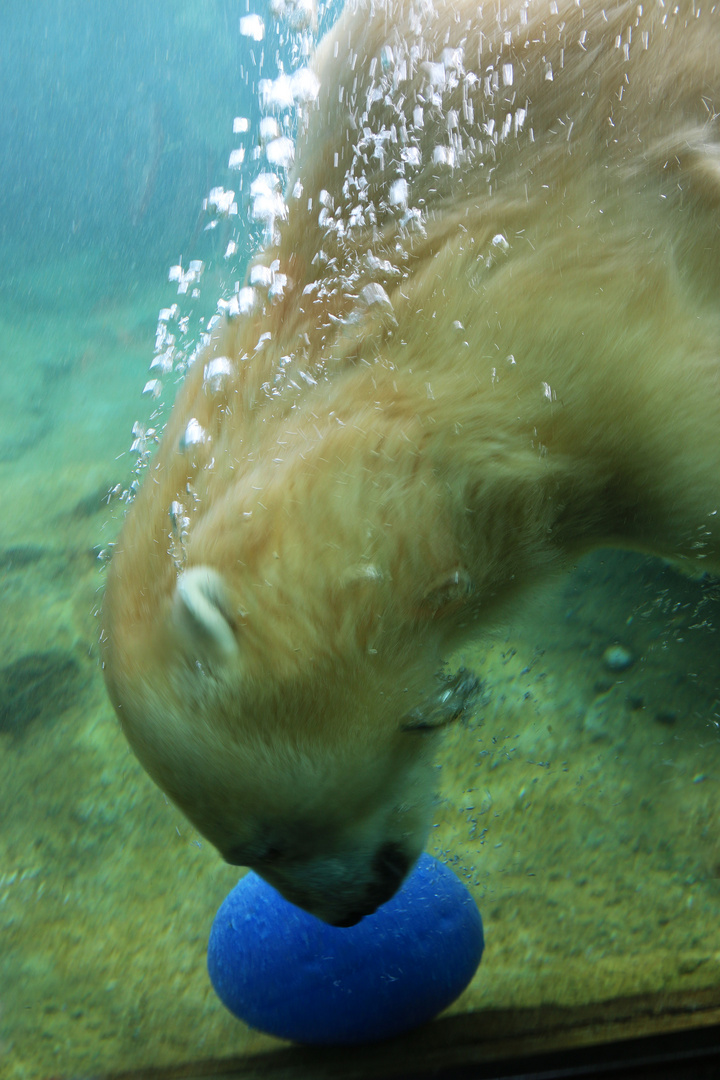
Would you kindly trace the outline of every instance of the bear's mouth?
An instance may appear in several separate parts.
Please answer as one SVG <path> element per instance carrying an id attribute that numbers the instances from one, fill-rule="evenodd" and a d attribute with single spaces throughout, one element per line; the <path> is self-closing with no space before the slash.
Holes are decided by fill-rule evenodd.
<path id="1" fill-rule="evenodd" d="M 374 878 L 368 887 L 362 905 L 350 911 L 340 918 L 331 920 L 330 924 L 336 927 L 347 928 L 356 925 L 365 917 L 374 913 L 394 896 L 402 884 L 411 868 L 412 861 L 399 845 L 389 841 L 381 846 L 375 856 L 372 866 Z"/>

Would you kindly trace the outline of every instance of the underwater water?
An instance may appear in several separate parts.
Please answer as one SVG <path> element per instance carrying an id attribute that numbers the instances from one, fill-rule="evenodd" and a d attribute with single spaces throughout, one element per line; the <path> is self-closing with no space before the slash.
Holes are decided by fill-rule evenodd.
<path id="1" fill-rule="evenodd" d="M 302 63 L 297 28 L 258 40 L 244 0 L 100 5 L 42 0 L 30 8 L 8 3 L 0 13 L 3 64 L 0 154 L 5 181 L 0 192 L 0 598 L 0 1073 L 9 1080 L 71 1077 L 249 1053 L 281 1045 L 229 1016 L 212 990 L 205 966 L 212 917 L 239 876 L 184 820 L 132 757 L 105 693 L 96 644 L 104 558 L 119 529 L 139 460 L 151 451 L 182 371 L 152 371 L 159 313 L 177 302 L 189 321 L 184 362 L 272 216 L 258 208 L 245 250 L 228 251 L 236 235 L 219 195 L 245 173 L 226 167 L 246 117 L 251 133 L 261 121 L 256 83 L 265 63 Z M 482 913 L 487 944 L 479 971 L 451 1011 L 574 1005 L 638 994 L 711 988 L 720 983 L 720 845 L 716 825 L 720 808 L 718 588 L 714 580 L 691 580 L 658 560 L 607 550 L 590 555 L 542 589 L 489 638 L 452 658 L 482 675 L 482 692 L 468 724 L 449 730 L 439 755 L 439 795 L 429 850 L 446 861 L 472 890 Z M 181 293 L 169 267 L 205 263 L 200 295 Z M 278 165 L 283 168 L 282 131 L 265 131 Z M 142 387 L 161 376 L 166 382 L 157 399 Z M 248 138 L 248 193 L 253 141 Z"/>

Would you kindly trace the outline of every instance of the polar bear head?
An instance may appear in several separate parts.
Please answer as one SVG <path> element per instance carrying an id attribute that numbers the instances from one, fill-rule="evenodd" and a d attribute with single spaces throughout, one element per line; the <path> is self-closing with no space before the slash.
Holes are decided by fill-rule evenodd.
<path id="1" fill-rule="evenodd" d="M 121 661 L 109 652 L 108 685 L 124 729 L 143 766 L 228 863 L 252 868 L 294 903 L 335 926 L 351 926 L 392 897 L 424 848 L 431 822 L 434 797 L 433 760 L 438 730 L 461 715 L 477 688 L 477 681 L 462 670 L 452 678 L 419 676 L 413 667 L 382 663 L 370 650 L 363 665 L 349 664 L 341 655 L 312 657 L 306 674 L 284 669 L 279 646 L 277 665 L 253 663 L 272 643 L 253 634 L 252 623 L 219 570 L 197 565 L 179 574 L 172 599 L 165 609 L 164 625 L 134 651 L 129 643 Z M 285 623 L 273 619 L 260 623 L 270 631 Z"/>

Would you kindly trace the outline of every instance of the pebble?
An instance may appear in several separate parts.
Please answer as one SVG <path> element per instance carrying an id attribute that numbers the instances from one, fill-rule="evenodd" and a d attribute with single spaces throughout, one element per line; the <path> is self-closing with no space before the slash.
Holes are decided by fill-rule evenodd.
<path id="1" fill-rule="evenodd" d="M 602 659 L 605 667 L 609 670 L 615 672 L 621 672 L 626 670 L 631 667 L 634 662 L 634 656 L 628 649 L 621 645 L 615 644 L 605 649 Z"/>

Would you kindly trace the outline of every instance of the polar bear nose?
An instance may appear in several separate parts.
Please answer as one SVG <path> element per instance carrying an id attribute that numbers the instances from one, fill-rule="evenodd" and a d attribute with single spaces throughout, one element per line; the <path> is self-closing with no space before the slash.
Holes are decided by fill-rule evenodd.
<path id="1" fill-rule="evenodd" d="M 411 860 L 397 844 L 387 843 L 379 848 L 372 862 L 373 880 L 367 889 L 361 905 L 345 914 L 342 918 L 331 921 L 333 926 L 344 928 L 353 926 L 360 922 L 365 916 L 373 914 L 380 906 L 392 898 L 402 883 L 410 868 Z"/>
<path id="2" fill-rule="evenodd" d="M 348 928 L 358 924 L 366 914 L 370 914 L 371 912 L 351 912 L 341 918 L 332 920 L 330 925 L 337 928 Z"/>

